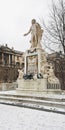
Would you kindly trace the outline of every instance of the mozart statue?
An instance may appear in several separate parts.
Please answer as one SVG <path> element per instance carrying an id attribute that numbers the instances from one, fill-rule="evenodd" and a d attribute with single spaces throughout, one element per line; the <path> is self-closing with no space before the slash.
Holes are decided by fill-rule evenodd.
<path id="1" fill-rule="evenodd" d="M 40 42 L 42 38 L 43 30 L 41 28 L 40 24 L 35 21 L 37 20 L 33 19 L 32 18 L 31 24 L 32 24 L 29 30 L 26 34 L 23 35 L 26 36 L 30 33 L 31 33 L 31 42 L 30 40 L 31 44 L 31 47 L 36 47 L 41 45 Z"/>

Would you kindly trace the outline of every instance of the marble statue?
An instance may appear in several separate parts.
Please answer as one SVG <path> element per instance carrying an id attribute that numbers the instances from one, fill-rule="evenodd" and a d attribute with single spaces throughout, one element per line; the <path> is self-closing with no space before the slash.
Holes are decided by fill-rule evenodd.
<path id="1" fill-rule="evenodd" d="M 43 30 L 41 28 L 40 24 L 35 21 L 37 20 L 33 19 L 32 18 L 31 24 L 32 24 L 29 30 L 26 34 L 23 35 L 26 36 L 30 33 L 31 33 L 31 39 L 30 44 L 31 42 L 31 48 L 39 46 L 40 47 L 41 46 L 40 42 L 42 38 Z"/>
<path id="2" fill-rule="evenodd" d="M 51 83 L 59 83 L 59 79 L 55 76 L 53 67 L 50 63 L 50 68 L 48 72 L 48 82 Z"/>
<path id="3" fill-rule="evenodd" d="M 55 76 L 54 71 L 53 65 L 50 63 L 51 64 L 46 63 L 42 65 L 41 68 L 41 72 L 44 78 L 46 77 L 47 78 L 49 83 L 55 83 L 53 84 L 58 83 L 59 83 L 59 79 Z"/>
<path id="4" fill-rule="evenodd" d="M 19 74 L 18 79 L 22 79 L 23 77 L 23 71 L 20 69 L 18 69 Z"/>

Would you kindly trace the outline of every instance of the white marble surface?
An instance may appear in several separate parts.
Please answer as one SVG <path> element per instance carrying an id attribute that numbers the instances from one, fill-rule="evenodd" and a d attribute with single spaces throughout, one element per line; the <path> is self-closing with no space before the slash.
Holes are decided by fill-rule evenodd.
<path id="1" fill-rule="evenodd" d="M 24 108 L 17 107 L 13 106 L 4 105 L 0 104 L 0 130 L 65 130 L 65 115 L 57 114 L 56 113 L 52 113 L 41 111 L 35 110 Z"/>
<path id="2" fill-rule="evenodd" d="M 40 92 L 41 91 L 42 93 L 43 90 L 47 90 L 47 79 L 45 78 L 42 79 L 39 79 L 35 80 L 31 79 L 33 80 L 27 80 L 19 79 L 17 80 L 18 86 L 17 90 L 21 91 L 22 89 L 22 94 L 25 90 L 27 94 L 27 91 L 30 91 L 31 89 L 31 92 L 35 91 Z"/>

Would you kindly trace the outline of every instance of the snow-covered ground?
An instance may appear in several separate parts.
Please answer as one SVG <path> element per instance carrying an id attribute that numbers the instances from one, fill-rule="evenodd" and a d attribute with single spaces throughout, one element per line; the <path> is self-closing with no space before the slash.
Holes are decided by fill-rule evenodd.
<path id="1" fill-rule="evenodd" d="M 0 130 L 65 130 L 65 115 L 58 114 L 54 113 L 41 111 L 29 109 L 20 107 L 12 106 L 11 106 L 0 104 Z"/>

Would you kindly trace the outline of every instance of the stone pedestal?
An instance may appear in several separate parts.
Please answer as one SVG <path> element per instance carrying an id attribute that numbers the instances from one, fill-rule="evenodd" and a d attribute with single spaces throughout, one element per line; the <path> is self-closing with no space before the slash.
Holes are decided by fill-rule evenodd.
<path id="1" fill-rule="evenodd" d="M 18 86 L 17 90 L 18 92 L 27 93 L 40 93 L 47 89 L 47 79 L 39 79 L 35 80 L 31 79 L 32 80 L 27 80 L 21 79 L 23 80 L 19 79 L 17 80 Z"/>
<path id="2" fill-rule="evenodd" d="M 52 91 L 54 89 L 60 89 L 60 84 L 59 81 L 55 76 L 53 70 L 52 65 L 50 65 L 48 64 L 46 59 L 46 55 L 45 51 L 41 48 L 35 47 L 37 48 L 33 48 L 31 49 L 26 51 L 25 53 L 25 57 L 24 66 L 25 64 L 24 69 L 24 73 L 20 71 L 23 71 L 21 70 L 20 70 L 19 76 L 17 80 L 18 88 L 17 87 L 17 92 L 28 93 L 38 93 L 36 94 L 40 93 L 44 93 L 46 91 L 47 93 L 48 89 L 49 91 L 51 87 Z M 30 76 L 31 73 L 33 76 L 32 80 L 31 78 L 30 80 L 29 77 L 27 78 L 29 79 L 25 78 L 24 80 L 22 74 L 20 77 L 20 73 L 21 73 L 26 76 L 29 76 Z M 58 85 L 59 87 L 57 87 Z M 39 77 L 40 76 L 42 77 Z M 56 87 L 53 87 L 54 86 Z"/>
<path id="3" fill-rule="evenodd" d="M 25 58 L 24 65 L 25 63 L 24 70 L 24 74 L 26 75 L 33 74 L 33 76 L 34 74 L 33 79 L 29 80 L 31 79 L 24 80 L 26 79 L 20 78 L 17 79 L 18 86 L 17 91 L 20 92 L 24 93 L 22 92 L 27 93 L 37 93 L 42 92 L 47 89 L 47 78 L 40 78 L 39 80 L 39 76 L 37 79 L 38 74 L 41 74 L 41 70 L 42 64 L 45 64 L 46 62 L 46 58 L 44 50 L 41 48 L 33 48 L 31 49 L 26 51 L 25 54 Z"/>
<path id="4" fill-rule="evenodd" d="M 0 83 L 0 90 L 5 91 L 11 90 L 15 90 L 17 87 L 17 83 L 15 82 L 11 83 Z"/>

